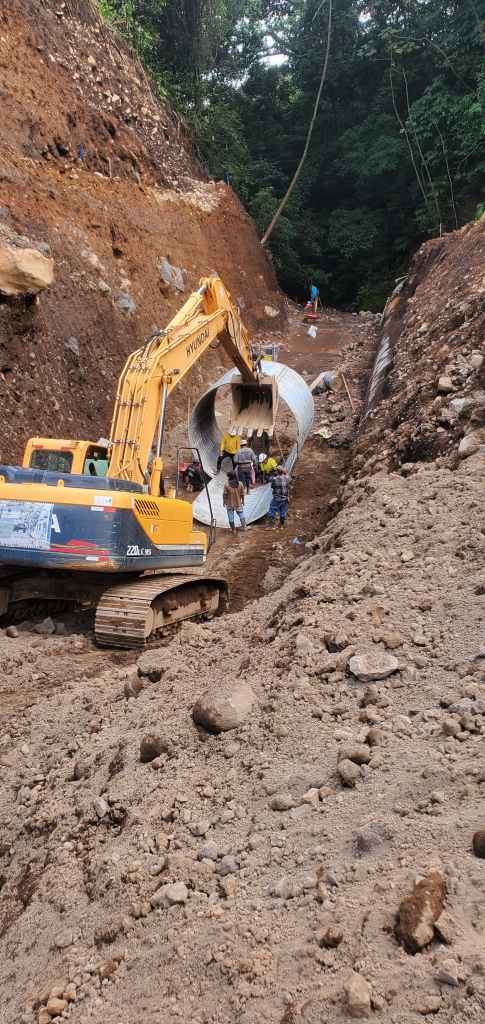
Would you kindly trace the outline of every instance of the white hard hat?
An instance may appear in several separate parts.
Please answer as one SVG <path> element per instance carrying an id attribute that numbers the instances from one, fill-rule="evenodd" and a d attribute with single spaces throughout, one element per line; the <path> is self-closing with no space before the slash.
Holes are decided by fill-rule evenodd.
<path id="1" fill-rule="evenodd" d="M 229 432 L 229 436 L 233 437 L 236 436 L 237 436 L 237 431 L 233 429 L 232 428 Z"/>
<path id="2" fill-rule="evenodd" d="M 247 445 L 247 443 L 248 443 L 246 439 L 241 439 L 241 446 Z"/>
<path id="3" fill-rule="evenodd" d="M 261 453 L 258 458 L 259 458 L 259 461 L 261 464 L 265 462 L 267 458 L 267 457 L 266 453 Z"/>

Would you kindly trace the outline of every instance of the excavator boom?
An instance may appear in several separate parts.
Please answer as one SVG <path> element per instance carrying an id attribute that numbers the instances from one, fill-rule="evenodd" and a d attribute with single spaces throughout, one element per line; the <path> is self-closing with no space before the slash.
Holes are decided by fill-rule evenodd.
<path id="1" fill-rule="evenodd" d="M 251 348 L 248 333 L 230 296 L 220 279 L 216 276 L 203 279 L 197 291 L 193 293 L 165 330 L 155 333 L 144 346 L 136 351 L 128 358 L 120 378 L 111 428 L 110 443 L 111 457 L 107 476 L 142 483 L 146 482 L 149 457 L 155 435 L 157 439 L 157 456 L 161 453 L 166 404 L 168 396 L 212 343 L 218 338 L 241 376 L 234 412 L 235 425 L 241 432 L 250 428 L 250 410 L 254 401 L 257 429 L 272 429 L 275 411 L 274 384 L 266 382 L 258 372 Z"/>

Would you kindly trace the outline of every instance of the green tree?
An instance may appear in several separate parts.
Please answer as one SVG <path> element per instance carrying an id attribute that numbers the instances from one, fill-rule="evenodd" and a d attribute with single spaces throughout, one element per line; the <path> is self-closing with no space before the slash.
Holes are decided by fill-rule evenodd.
<path id="1" fill-rule="evenodd" d="M 333 0 L 332 53 L 305 166 L 269 243 L 281 284 L 293 296 L 303 297 L 311 279 L 319 283 L 329 304 L 380 306 L 395 277 L 405 270 L 411 253 L 425 237 L 451 229 L 476 215 L 477 206 L 484 202 L 485 140 L 485 65 L 484 58 L 485 0 L 363 0 Z M 101 0 L 105 12 L 136 49 L 163 91 L 168 93 L 191 120 L 198 145 L 211 173 L 218 178 L 230 173 L 232 183 L 263 234 L 301 158 L 320 79 L 328 20 L 327 0 Z"/>

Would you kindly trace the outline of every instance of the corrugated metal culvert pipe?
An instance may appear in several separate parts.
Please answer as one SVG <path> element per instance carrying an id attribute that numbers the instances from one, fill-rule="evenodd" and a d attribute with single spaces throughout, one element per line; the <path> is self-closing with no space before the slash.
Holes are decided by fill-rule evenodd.
<path id="1" fill-rule="evenodd" d="M 194 408 L 189 423 L 189 445 L 199 449 L 205 472 L 212 477 L 208 487 L 213 513 L 217 527 L 228 528 L 227 514 L 223 506 L 223 490 L 227 477 L 224 471 L 216 475 L 219 451 L 222 433 L 217 422 L 215 407 L 219 389 L 238 380 L 239 372 L 235 368 L 229 371 L 209 388 Z M 294 370 L 280 363 L 264 361 L 261 367 L 262 374 L 276 377 L 280 401 L 284 402 L 294 417 L 297 431 L 296 442 L 283 462 L 290 473 L 313 425 L 314 407 L 312 394 L 302 377 Z M 271 500 L 271 486 L 267 483 L 252 490 L 245 500 L 245 516 L 248 524 L 266 516 Z M 193 503 L 194 517 L 203 524 L 210 525 L 211 518 L 206 494 L 203 490 Z"/>

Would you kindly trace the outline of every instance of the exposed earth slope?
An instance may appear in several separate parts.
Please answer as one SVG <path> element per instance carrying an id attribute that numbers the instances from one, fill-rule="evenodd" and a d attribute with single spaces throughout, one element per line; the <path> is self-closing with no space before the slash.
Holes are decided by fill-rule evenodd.
<path id="1" fill-rule="evenodd" d="M 196 160 L 182 124 L 172 110 L 157 103 L 148 80 L 123 44 L 102 24 L 89 0 L 65 3 L 11 0 L 0 9 L 0 242 L 39 247 L 54 258 L 55 284 L 41 295 L 37 304 L 28 306 L 21 300 L 0 307 L 0 390 L 4 419 L 0 457 L 4 462 L 19 459 L 28 434 L 98 438 L 108 433 L 117 379 L 126 356 L 156 328 L 165 325 L 203 275 L 218 270 L 234 298 L 239 300 L 249 327 L 263 330 L 284 319 L 284 308 L 270 263 L 261 249 L 253 226 L 231 189 L 221 183 L 209 182 Z M 168 423 L 170 439 L 180 438 L 174 427 L 187 416 L 187 404 L 224 366 L 220 350 L 213 350 L 193 370 L 181 394 L 175 394 Z M 162 258 L 183 271 L 177 282 L 183 291 L 163 279 L 160 267 Z"/>

